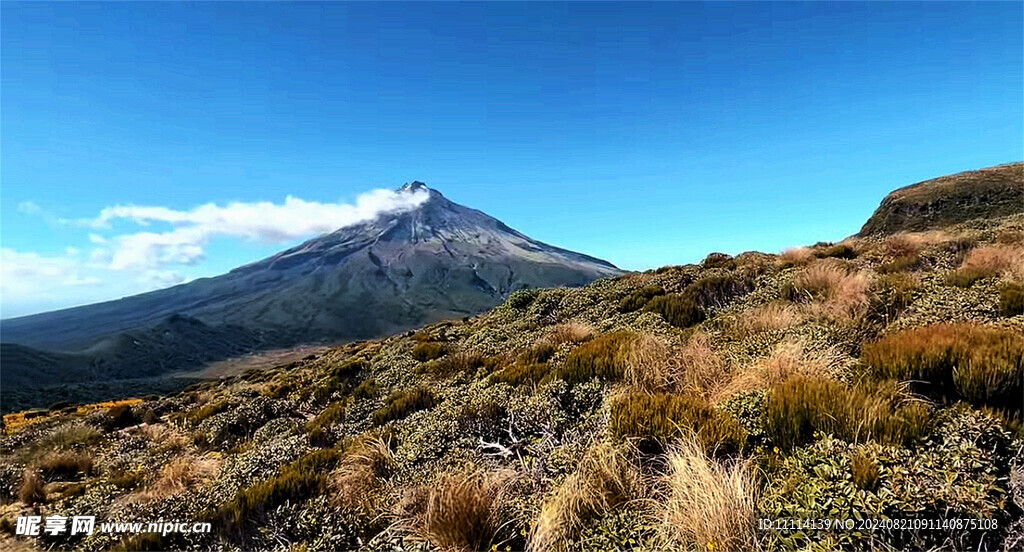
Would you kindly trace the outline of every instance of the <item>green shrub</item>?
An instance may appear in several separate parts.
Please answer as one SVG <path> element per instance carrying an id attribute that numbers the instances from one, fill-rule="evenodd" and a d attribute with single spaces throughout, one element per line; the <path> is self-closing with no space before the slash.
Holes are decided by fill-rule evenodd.
<path id="1" fill-rule="evenodd" d="M 640 289 L 631 293 L 620 300 L 619 307 L 619 311 L 623 313 L 633 312 L 642 308 L 654 297 L 664 295 L 665 291 L 661 286 L 655 285 L 651 285 Z"/>
<path id="2" fill-rule="evenodd" d="M 1011 282 L 1003 285 L 1000 290 L 1000 314 L 1004 317 L 1010 317 L 1024 314 L 1024 284 L 1015 282 Z"/>
<path id="3" fill-rule="evenodd" d="M 225 411 L 228 406 L 227 400 L 222 400 L 204 405 L 188 411 L 185 416 L 185 420 L 192 426 L 196 426 L 204 420 Z"/>
<path id="4" fill-rule="evenodd" d="M 636 339 L 636 335 L 628 332 L 617 332 L 600 336 L 580 346 L 571 352 L 558 370 L 557 377 L 571 383 L 581 383 L 596 377 L 606 381 L 621 379 L 624 374 L 629 345 Z"/>
<path id="5" fill-rule="evenodd" d="M 374 412 L 372 418 L 374 425 L 382 425 L 390 421 L 402 419 L 414 412 L 432 407 L 436 404 L 436 400 L 430 391 L 422 387 L 409 390 L 404 390 L 393 393 L 388 397 L 386 406 Z"/>
<path id="6" fill-rule="evenodd" d="M 129 406 L 123 405 L 118 405 L 107 410 L 104 422 L 104 427 L 109 431 L 120 429 L 138 424 L 140 421 L 134 414 Z"/>
<path id="7" fill-rule="evenodd" d="M 869 301 L 869 312 L 877 318 L 888 320 L 895 317 L 909 306 L 918 287 L 918 282 L 913 276 L 905 272 L 898 272 L 880 275 L 872 285 L 872 291 Z"/>
<path id="8" fill-rule="evenodd" d="M 437 377 L 446 377 L 458 373 L 474 371 L 485 364 L 485 357 L 479 353 L 475 352 L 463 352 L 461 353 L 451 354 L 429 362 L 423 366 L 423 371 Z"/>
<path id="9" fill-rule="evenodd" d="M 858 254 L 854 248 L 847 244 L 840 243 L 840 244 L 829 245 L 814 252 L 815 256 L 819 258 L 833 258 L 852 259 L 856 258 Z"/>
<path id="10" fill-rule="evenodd" d="M 612 403 L 610 424 L 613 432 L 620 437 L 634 437 L 664 441 L 680 435 L 685 431 L 694 431 L 705 450 L 722 454 L 730 454 L 741 450 L 746 440 L 746 433 L 737 421 L 728 413 L 714 409 L 702 399 L 688 395 L 658 394 L 651 395 L 641 392 L 634 392 L 618 398 Z"/>
<path id="11" fill-rule="evenodd" d="M 705 320 L 706 315 L 702 307 L 700 307 L 692 297 L 680 294 L 670 294 L 653 298 L 644 308 L 644 310 L 660 314 L 669 324 L 682 329 L 695 325 Z"/>
<path id="12" fill-rule="evenodd" d="M 379 386 L 374 378 L 370 378 L 361 382 L 352 392 L 352 397 L 357 400 L 375 397 L 379 390 Z"/>
<path id="13" fill-rule="evenodd" d="M 346 406 L 344 401 L 333 402 L 317 416 L 306 424 L 306 429 L 310 432 L 321 431 L 331 426 L 345 416 Z"/>
<path id="14" fill-rule="evenodd" d="M 852 442 L 870 439 L 889 444 L 910 444 L 926 432 L 931 409 L 922 402 L 909 400 L 895 382 L 868 383 L 851 387 L 833 380 L 795 376 L 771 387 L 765 409 L 765 433 L 774 444 L 787 449 L 811 441 L 815 431 L 833 435 L 841 439 Z"/>
<path id="15" fill-rule="evenodd" d="M 511 309 L 522 310 L 530 306 L 539 294 L 539 290 L 533 289 L 524 289 L 511 293 L 504 304 Z"/>
<path id="16" fill-rule="evenodd" d="M 492 382 L 501 382 L 516 386 L 526 383 L 540 383 L 550 376 L 552 372 L 550 366 L 545 363 L 533 363 L 527 364 L 519 363 L 515 363 L 491 375 Z"/>
<path id="17" fill-rule="evenodd" d="M 721 307 L 728 303 L 733 298 L 747 294 L 753 290 L 753 284 L 749 279 L 730 274 L 726 275 L 706 276 L 692 283 L 684 289 L 683 295 L 691 298 L 701 308 Z"/>
<path id="18" fill-rule="evenodd" d="M 556 350 L 554 345 L 545 341 L 541 341 L 523 351 L 518 357 L 517 362 L 524 364 L 537 364 L 546 362 L 552 357 Z"/>
<path id="19" fill-rule="evenodd" d="M 731 256 L 725 253 L 718 252 L 714 252 L 707 255 L 701 264 L 702 267 L 707 268 L 719 268 L 732 269 L 737 266 L 737 261 Z"/>
<path id="20" fill-rule="evenodd" d="M 438 359 L 448 352 L 447 347 L 444 343 L 430 342 L 423 342 L 415 345 L 411 352 L 412 357 L 418 361 L 423 362 Z"/>
<path id="21" fill-rule="evenodd" d="M 281 468 L 278 474 L 269 479 L 238 491 L 234 498 L 220 508 L 217 514 L 226 528 L 236 527 L 262 518 L 264 514 L 287 502 L 301 502 L 325 492 L 327 485 L 327 474 L 337 465 L 343 455 L 339 449 L 325 449 L 313 452 Z"/>
<path id="22" fill-rule="evenodd" d="M 951 324 L 941 323 L 891 334 L 864 346 L 861 359 L 868 366 L 869 374 L 878 379 L 895 379 L 911 382 L 912 390 L 939 399 L 962 399 L 977 405 L 1009 409 L 1016 413 L 1022 412 L 1021 398 L 1024 393 L 1024 336 L 1012 330 L 971 324 Z"/>

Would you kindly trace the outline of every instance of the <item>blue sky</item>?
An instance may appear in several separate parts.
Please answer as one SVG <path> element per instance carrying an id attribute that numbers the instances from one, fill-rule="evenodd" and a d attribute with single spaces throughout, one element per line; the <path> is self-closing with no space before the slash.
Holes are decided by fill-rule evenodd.
<path id="1" fill-rule="evenodd" d="M 387 198 L 366 195 L 357 207 L 348 206 L 362 194 L 418 178 L 458 202 L 483 210 L 537 239 L 601 257 L 630 270 L 697 261 L 710 251 L 775 250 L 854 234 L 887 191 L 924 179 L 1024 158 L 1024 48 L 1022 3 L 650 4 L 531 4 L 3 3 L 0 21 L 2 102 L 0 106 L 0 239 L 4 254 L 0 308 L 7 317 L 116 297 L 230 269 L 302 240 L 331 222 L 390 208 Z M 110 217 L 113 206 L 162 207 L 157 217 L 129 209 Z M 239 211 L 277 222 L 232 224 Z M 326 219 L 304 222 L 294 207 L 313 209 Z"/>

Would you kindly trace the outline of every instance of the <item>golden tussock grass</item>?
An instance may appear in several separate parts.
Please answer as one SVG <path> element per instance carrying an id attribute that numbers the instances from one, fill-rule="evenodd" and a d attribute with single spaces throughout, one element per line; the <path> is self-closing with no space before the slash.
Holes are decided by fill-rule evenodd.
<path id="1" fill-rule="evenodd" d="M 624 504 L 644 499 L 648 496 L 649 485 L 637 468 L 630 450 L 616 447 L 606 443 L 595 443 L 587 452 L 573 473 L 566 479 L 544 503 L 531 531 L 529 542 L 531 550 L 564 550 L 567 544 L 578 536 L 582 529 L 608 511 Z"/>
<path id="2" fill-rule="evenodd" d="M 779 264 L 784 267 L 801 266 L 808 264 L 815 259 L 814 253 L 812 249 L 807 247 L 799 247 L 785 250 L 779 257 Z"/>
<path id="3" fill-rule="evenodd" d="M 581 322 L 567 322 L 555 325 L 545 339 L 549 342 L 556 346 L 563 343 L 580 343 L 590 340 L 594 335 L 594 329 L 591 325 Z"/>
<path id="4" fill-rule="evenodd" d="M 697 332 L 692 335 L 673 360 L 673 381 L 675 389 L 707 399 L 719 385 L 727 381 L 730 367 L 727 361 L 715 350 L 708 335 L 702 332 Z"/>
<path id="5" fill-rule="evenodd" d="M 333 499 L 342 506 L 359 510 L 366 514 L 376 511 L 382 506 L 375 499 L 374 492 L 379 480 L 386 478 L 393 470 L 395 462 L 390 443 L 380 438 L 358 445 L 358 446 L 341 461 L 337 469 L 332 473 L 329 484 Z"/>
<path id="6" fill-rule="evenodd" d="M 34 469 L 29 469 L 24 472 L 22 481 L 18 488 L 18 496 L 19 500 L 27 505 L 42 503 L 46 501 L 45 485 L 39 471 Z"/>
<path id="7" fill-rule="evenodd" d="M 866 313 L 870 302 L 869 292 L 871 284 L 870 274 L 865 271 L 852 271 L 838 262 L 826 259 L 811 264 L 795 277 L 791 283 L 784 287 L 783 294 L 796 302 L 809 302 L 805 310 L 813 316 L 827 318 L 838 321 L 858 318 Z"/>
<path id="8" fill-rule="evenodd" d="M 651 392 L 669 387 L 673 378 L 669 357 L 669 347 L 660 339 L 649 334 L 641 334 L 630 344 L 626 357 L 625 380 L 632 386 Z"/>
<path id="9" fill-rule="evenodd" d="M 660 480 L 666 491 L 666 496 L 657 503 L 662 522 L 661 528 L 670 546 L 696 550 L 712 550 L 725 552 L 755 550 L 757 546 L 756 524 L 757 484 L 755 467 L 751 461 L 737 460 L 721 464 L 707 457 L 696 437 L 690 436 L 682 439 L 669 450 L 667 457 L 668 471 Z"/>
<path id="10" fill-rule="evenodd" d="M 739 313 L 733 321 L 732 328 L 734 336 L 741 339 L 760 333 L 770 331 L 784 330 L 798 325 L 803 321 L 803 317 L 798 308 L 791 303 L 774 302 Z"/>
<path id="11" fill-rule="evenodd" d="M 740 393 L 769 388 L 793 376 L 801 376 L 830 379 L 835 377 L 838 372 L 854 361 L 841 353 L 833 346 L 817 350 L 808 350 L 800 341 L 784 341 L 776 346 L 768 357 L 741 368 L 733 372 L 728 382 L 717 388 L 709 399 L 714 404 Z"/>
<path id="12" fill-rule="evenodd" d="M 989 277 L 1001 275 L 1011 279 L 1019 280 L 1024 279 L 1024 247 L 1017 245 L 988 245 L 974 248 L 967 255 L 959 270 L 974 272 L 984 277 Z"/>
<path id="13" fill-rule="evenodd" d="M 214 457 L 203 457 L 197 458 L 188 456 L 180 458 L 173 459 L 161 468 L 154 482 L 148 487 L 130 495 L 127 499 L 128 502 L 141 503 L 158 500 L 180 494 L 203 485 L 211 480 L 221 467 L 222 460 Z"/>
<path id="14" fill-rule="evenodd" d="M 472 552 L 491 549 L 493 545 L 501 545 L 503 528 L 507 525 L 502 518 L 499 506 L 512 476 L 506 472 L 482 473 L 469 471 L 446 475 L 439 483 L 428 490 L 421 488 L 408 494 L 399 508 L 399 526 L 417 540 L 425 541 L 443 551 L 460 552 Z"/>
<path id="15" fill-rule="evenodd" d="M 37 466 L 46 478 L 59 480 L 76 477 L 80 475 L 86 475 L 92 472 L 94 464 L 92 456 L 85 452 L 69 452 L 50 452 L 46 454 L 37 462 Z"/>

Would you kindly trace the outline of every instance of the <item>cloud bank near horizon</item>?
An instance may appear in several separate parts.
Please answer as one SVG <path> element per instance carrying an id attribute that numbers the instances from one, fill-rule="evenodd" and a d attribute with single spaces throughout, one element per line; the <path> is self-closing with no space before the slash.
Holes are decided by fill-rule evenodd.
<path id="1" fill-rule="evenodd" d="M 371 220 L 382 215 L 414 209 L 428 199 L 429 193 L 423 190 L 398 192 L 384 189 L 377 189 L 359 195 L 354 203 L 325 203 L 287 196 L 283 203 L 263 202 L 233 202 L 223 205 L 209 203 L 187 210 L 178 210 L 160 206 L 116 205 L 102 209 L 96 217 L 76 220 L 56 219 L 35 203 L 27 202 L 18 209 L 25 213 L 39 216 L 51 223 L 80 227 L 88 232 L 89 251 L 85 255 L 79 248 L 69 247 L 62 254 L 50 255 L 7 247 L 0 248 L 0 311 L 5 318 L 121 297 L 174 285 L 188 280 L 180 269 L 199 266 L 206 258 L 206 247 L 217 239 L 232 239 L 271 245 L 286 244 Z"/>

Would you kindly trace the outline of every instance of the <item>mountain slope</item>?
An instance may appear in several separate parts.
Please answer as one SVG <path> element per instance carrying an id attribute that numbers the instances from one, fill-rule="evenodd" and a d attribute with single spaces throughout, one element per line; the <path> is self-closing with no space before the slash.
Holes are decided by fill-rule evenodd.
<path id="1" fill-rule="evenodd" d="M 911 185 L 891 192 L 861 229 L 859 235 L 890 234 L 900 231 L 919 231 L 938 228 L 978 218 L 994 218 L 1024 211 L 1024 163 L 1018 162 L 941 177 Z"/>
<path id="2" fill-rule="evenodd" d="M 304 342 L 373 337 L 442 319 L 470 315 L 499 304 L 512 291 L 525 288 L 580 285 L 621 272 L 608 262 L 532 240 L 485 213 L 456 204 L 418 181 L 403 187 L 401 193 L 428 193 L 428 199 L 417 208 L 336 230 L 263 260 L 214 277 L 124 299 L 3 321 L 0 325 L 4 341 L 44 351 L 89 354 L 93 363 L 126 362 L 139 356 L 126 353 L 122 333 L 149 329 L 174 316 L 183 315 L 204 324 L 206 335 L 218 335 L 229 326 L 237 327 L 237 332 L 259 334 L 241 341 L 245 347 L 215 348 L 236 353 L 241 349 L 262 346 L 288 346 Z M 23 354 L 4 359 L 4 375 L 25 368 L 18 362 L 35 356 Z M 135 369 L 149 375 L 174 368 L 171 363 L 142 365 L 134 360 Z M 122 346 L 95 348 L 100 340 Z M 161 357 L 178 358 L 159 346 Z M 118 371 L 131 372 L 131 365 Z"/>

